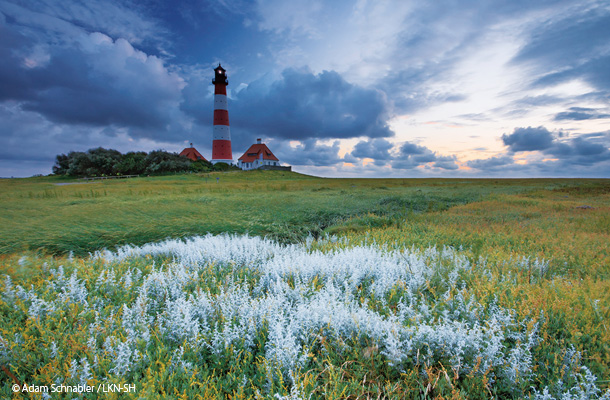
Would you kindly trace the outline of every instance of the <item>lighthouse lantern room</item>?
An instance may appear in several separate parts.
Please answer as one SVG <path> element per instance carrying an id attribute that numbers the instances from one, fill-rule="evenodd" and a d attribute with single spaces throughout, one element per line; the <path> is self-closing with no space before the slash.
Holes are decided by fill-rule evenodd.
<path id="1" fill-rule="evenodd" d="M 227 102 L 227 96 L 226 87 L 228 83 L 225 69 L 220 64 L 214 70 L 216 75 L 212 81 L 215 87 L 214 98 L 213 142 L 212 155 L 211 163 L 223 162 L 229 164 L 233 163 L 229 122 Z"/>

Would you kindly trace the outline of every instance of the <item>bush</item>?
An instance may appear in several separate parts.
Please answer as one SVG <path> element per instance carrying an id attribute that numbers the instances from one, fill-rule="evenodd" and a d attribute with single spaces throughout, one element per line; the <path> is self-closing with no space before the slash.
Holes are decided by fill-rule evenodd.
<path id="1" fill-rule="evenodd" d="M 214 167 L 209 161 L 203 160 L 192 161 L 190 167 L 190 171 L 197 173 L 201 173 L 208 172 L 212 171 Z"/>

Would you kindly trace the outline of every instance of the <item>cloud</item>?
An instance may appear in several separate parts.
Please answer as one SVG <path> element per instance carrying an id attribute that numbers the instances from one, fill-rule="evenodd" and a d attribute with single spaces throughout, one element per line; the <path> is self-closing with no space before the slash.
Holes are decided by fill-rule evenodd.
<path id="1" fill-rule="evenodd" d="M 345 2 L 257 0 L 186 1 L 177 5 L 119 0 L 0 0 L 0 102 L 2 123 L 12 131 L 0 128 L 0 160 L 18 152 L 21 145 L 36 150 L 31 158 L 47 159 L 74 146 L 83 149 L 111 143 L 124 152 L 131 142 L 165 144 L 192 140 L 205 155 L 210 153 L 212 118 L 211 69 L 221 62 L 229 71 L 229 111 L 235 156 L 261 136 L 283 162 L 344 174 L 371 170 L 377 175 L 442 173 L 444 177 L 480 172 L 475 166 L 494 168 L 497 174 L 536 172 L 553 175 L 552 167 L 582 172 L 607 170 L 608 134 L 577 134 L 573 120 L 581 130 L 591 132 L 610 112 L 605 106 L 610 95 L 610 9 L 601 1 L 546 0 L 542 2 L 498 0 L 492 4 L 468 0 L 460 2 Z M 423 126 L 422 121 L 454 121 L 462 127 L 451 131 L 455 143 L 478 136 L 481 143 L 486 140 L 483 129 L 501 129 L 505 152 L 491 159 L 474 161 L 469 172 L 461 169 L 457 158 L 405 140 L 441 133 L 441 125 Z M 542 127 L 549 119 L 560 123 L 564 133 Z M 511 132 L 500 126 L 525 126 Z M 520 117 L 537 116 L 535 123 Z M 355 144 L 342 158 L 346 146 Z M 510 124 L 518 116 L 522 122 Z"/>
<path id="2" fill-rule="evenodd" d="M 357 160 L 372 159 L 374 167 L 390 167 L 396 170 L 411 170 L 419 167 L 423 167 L 435 169 L 454 170 L 458 169 L 455 156 L 446 156 L 438 155 L 427 147 L 418 145 L 407 141 L 398 147 L 383 138 L 379 138 L 358 142 L 351 153 L 347 153 L 343 161 L 353 163 Z"/>
<path id="3" fill-rule="evenodd" d="M 170 44 L 166 38 L 169 33 L 159 22 L 148 16 L 148 10 L 136 3 L 132 3 L 127 6 L 122 1 L 110 0 L 89 0 L 85 2 L 74 0 L 63 0 L 59 2 L 52 0 L 20 0 L 17 4 L 5 1 L 0 3 L 0 12 L 10 17 L 28 36 L 35 37 L 40 41 L 60 43 L 70 43 L 80 35 L 92 32 L 101 32 L 115 39 L 123 38 L 131 43 L 156 49 L 163 53 L 165 47 Z"/>
<path id="4" fill-rule="evenodd" d="M 528 95 L 512 101 L 505 105 L 503 105 L 492 110 L 492 112 L 505 117 L 515 117 L 513 116 L 521 117 L 525 116 L 535 111 L 539 108 L 551 105 L 562 104 L 570 100 L 565 97 L 545 94 L 539 95 Z"/>
<path id="5" fill-rule="evenodd" d="M 413 169 L 428 163 L 436 161 L 436 157 L 433 152 L 426 148 L 426 152 L 422 154 L 411 154 L 400 151 L 398 155 L 394 159 L 391 164 L 393 169 Z"/>
<path id="6" fill-rule="evenodd" d="M 290 2 L 286 2 L 281 0 L 260 0 L 256 2 L 259 20 L 258 25 L 260 29 L 272 31 L 277 34 L 287 33 L 315 36 L 319 35 L 319 31 L 317 27 L 319 19 L 327 18 L 332 18 L 324 12 L 322 4 L 316 1 L 302 0 L 294 0 Z M 336 18 L 336 15 L 331 17 Z"/>
<path id="7" fill-rule="evenodd" d="M 381 138 L 395 135 L 387 125 L 387 105 L 383 94 L 375 90 L 367 89 L 348 83 L 335 71 L 324 71 L 319 74 L 314 74 L 308 70 L 287 69 L 283 71 L 280 79 L 268 82 L 265 77 L 251 83 L 244 89 L 232 93 L 229 106 L 230 123 L 254 138 L 257 137 L 305 141 L 312 139 L 342 139 L 360 137 Z M 209 81 L 198 81 L 192 80 L 185 89 L 185 100 L 181 106 L 184 111 L 195 118 L 202 125 L 210 124 L 210 106 L 201 94 L 209 89 Z M 205 107 L 199 105 L 202 101 L 206 103 Z"/>
<path id="8" fill-rule="evenodd" d="M 143 128 L 154 128 L 162 130 L 171 118 L 169 111 L 173 108 L 177 108 L 183 83 L 182 78 L 167 70 L 160 59 L 137 50 L 125 39 L 118 39 L 114 41 L 107 36 L 100 33 L 93 33 L 80 39 L 80 47 L 57 51 L 52 56 L 48 66 L 32 71 L 34 85 L 38 85 L 36 95 L 24 104 L 25 109 L 39 112 L 54 121 L 62 123 L 80 123 L 100 126 L 105 125 L 131 126 Z"/>
<path id="9" fill-rule="evenodd" d="M 456 158 L 452 156 L 440 156 L 425 146 L 421 146 L 410 142 L 405 142 L 400 147 L 397 155 L 391 163 L 393 169 L 412 169 L 432 163 L 432 167 L 452 170 L 459 168 L 455 162 Z"/>
<path id="10" fill-rule="evenodd" d="M 472 168 L 477 169 L 483 171 L 494 171 L 514 164 L 514 160 L 512 156 L 508 155 L 502 155 L 500 156 L 492 157 L 485 159 L 472 160 L 467 162 L 466 165 Z"/>
<path id="11" fill-rule="evenodd" d="M 392 168 L 400 170 L 405 169 L 412 169 L 429 163 L 436 162 L 438 159 L 437 155 L 425 146 L 421 146 L 410 142 L 405 142 L 400 147 L 397 155 L 391 163 Z"/>
<path id="12" fill-rule="evenodd" d="M 434 163 L 434 167 L 447 170 L 457 170 L 459 167 L 456 162 L 456 156 L 437 156 L 436 162 Z"/>
<path id="13" fill-rule="evenodd" d="M 606 133 L 600 133 L 583 135 L 579 135 L 569 138 L 564 133 L 560 132 L 554 135 L 545 128 L 541 126 L 536 128 L 515 128 L 513 133 L 509 135 L 503 135 L 502 139 L 505 145 L 508 146 L 510 152 L 533 151 L 539 151 L 544 154 L 550 155 L 571 164 L 588 165 L 603 161 L 610 159 L 609 141 Z"/>
<path id="14" fill-rule="evenodd" d="M 18 4 L 0 1 L 0 118 L 3 122 L 0 131 L 1 140 L 0 161 L 3 174 L 23 176 L 35 166 L 41 174 L 50 172 L 55 155 L 73 150 L 83 150 L 99 146 L 113 146 L 121 150 L 167 148 L 167 143 L 184 136 L 183 132 L 188 129 L 188 120 L 178 108 L 184 82 L 178 74 L 170 70 L 162 59 L 137 49 L 125 38 L 112 38 L 106 34 L 95 30 L 89 33 L 89 29 L 98 28 L 102 31 L 131 38 L 138 44 L 158 37 L 160 31 L 151 23 L 145 30 L 146 21 L 131 10 L 123 9 L 125 14 L 119 15 L 123 6 L 108 2 L 39 2 L 35 4 L 25 1 Z M 126 17 L 132 24 L 119 27 Z"/>
<path id="15" fill-rule="evenodd" d="M 400 148 L 400 153 L 403 155 L 409 156 L 416 155 L 421 155 L 430 154 L 431 152 L 429 149 L 424 146 L 420 146 L 410 142 L 405 142 Z"/>
<path id="16" fill-rule="evenodd" d="M 136 49 L 125 39 L 114 40 L 99 32 L 80 36 L 77 42 L 66 46 L 47 45 L 47 59 L 38 64 L 26 55 L 38 44 L 31 39 L 19 34 L 3 25 L 0 29 L 10 34 L 0 36 L 0 55 L 6 55 L 0 68 L 0 100 L 10 100 L 19 101 L 23 110 L 34 111 L 59 124 L 78 124 L 94 126 L 134 127 L 133 135 L 166 138 L 167 128 L 175 119 L 184 82 L 181 77 L 167 69 L 161 59 L 146 54 Z"/>
<path id="17" fill-rule="evenodd" d="M 603 2 L 599 3 L 590 2 L 584 6 L 580 4 L 573 6 L 571 10 L 551 19 L 546 23 L 540 24 L 530 32 L 528 41 L 513 59 L 514 64 L 526 64 L 537 69 L 540 77 L 533 82 L 533 87 L 550 86 L 576 79 L 583 79 L 598 90 L 603 91 L 598 95 L 606 97 L 610 88 L 610 77 L 607 72 L 610 68 L 610 56 L 607 45 L 610 35 L 610 10 Z"/>
<path id="18" fill-rule="evenodd" d="M 124 128 L 99 127 L 59 124 L 51 122 L 38 113 L 34 112 L 23 111 L 18 104 L 7 102 L 0 104 L 0 135 L 2 146 L 0 146 L 0 176 L 30 176 L 37 173 L 50 174 L 56 155 L 73 151 L 84 151 L 91 148 L 98 147 L 114 148 L 124 152 L 137 150 L 142 151 L 149 151 L 161 148 L 171 151 L 181 151 L 183 143 L 156 141 L 144 138 L 134 139 L 129 134 L 129 130 Z"/>
<path id="19" fill-rule="evenodd" d="M 18 33 L 10 29 L 0 19 L 0 58 L 3 62 L 0 62 L 0 101 L 11 99 L 21 99 L 32 96 L 33 92 L 30 87 L 26 69 L 24 67 L 25 58 L 18 58 L 19 50 L 24 48 L 29 49 L 33 49 L 33 41 Z"/>
<path id="20" fill-rule="evenodd" d="M 531 127 L 523 128 L 515 128 L 512 134 L 509 135 L 505 134 L 501 136 L 502 140 L 507 147 L 508 145 L 511 152 L 545 150 L 552 146 L 553 139 L 552 134 L 544 127 L 541 126 L 536 128 Z"/>
<path id="21" fill-rule="evenodd" d="M 581 137 L 577 137 L 566 141 L 556 141 L 553 146 L 543 153 L 551 155 L 568 164 L 575 165 L 591 165 L 610 160 L 610 151 L 608 148 L 608 142 L 604 143 L 590 139 Z"/>
<path id="22" fill-rule="evenodd" d="M 309 139 L 299 143 L 294 147 L 284 141 L 278 140 L 269 142 L 269 147 L 280 160 L 281 163 L 286 164 L 300 166 L 332 166 L 344 162 L 338 155 L 340 149 L 339 145 L 339 141 L 335 141 L 330 145 L 326 145 L 321 143 L 315 139 Z"/>
<path id="23" fill-rule="evenodd" d="M 485 172 L 502 172 L 515 176 L 526 175 L 535 176 L 597 176 L 602 177 L 610 171 L 610 132 L 601 132 L 585 134 L 574 134 L 570 137 L 562 132 L 553 134 L 542 126 L 537 128 L 515 128 L 513 134 L 501 136 L 504 143 L 508 148 L 508 153 L 486 159 L 472 160 L 465 164 L 471 168 Z M 522 151 L 533 152 L 520 164 L 515 163 L 513 154 Z"/>
<path id="24" fill-rule="evenodd" d="M 363 159 L 368 158 L 373 159 L 375 165 L 381 166 L 385 165 L 388 161 L 394 159 L 390 152 L 393 147 L 393 144 L 382 138 L 374 139 L 367 141 L 361 141 L 355 145 L 354 149 L 350 154 L 351 157 Z"/>
<path id="25" fill-rule="evenodd" d="M 580 120 L 599 119 L 606 119 L 610 118 L 610 114 L 601 112 L 600 113 L 598 109 L 579 107 L 570 107 L 568 111 L 557 113 L 554 118 L 555 121 L 571 120 L 582 121 Z"/>
<path id="26" fill-rule="evenodd" d="M 387 41 L 392 45 L 391 55 L 384 58 L 383 68 L 389 72 L 371 76 L 380 78 L 376 84 L 385 91 L 396 107 L 396 113 L 411 113 L 445 103 L 465 103 L 478 101 L 482 94 L 477 88 L 488 90 L 493 87 L 502 91 L 502 85 L 515 78 L 515 71 L 507 66 L 505 61 L 521 42 L 524 26 L 533 25 L 533 21 L 539 20 L 543 9 L 546 15 L 554 15 L 566 7 L 563 1 L 530 2 L 526 1 L 497 1 L 492 4 L 473 1 L 456 2 L 423 2 L 412 6 L 393 34 L 394 40 Z"/>
<path id="27" fill-rule="evenodd" d="M 511 105 L 515 106 L 528 108 L 535 107 L 551 105 L 560 103 L 566 100 L 562 97 L 545 94 L 541 94 L 543 95 L 526 96 L 512 102 Z"/>
<path id="28" fill-rule="evenodd" d="M 602 3 L 595 4 L 591 2 L 587 5 L 580 4 L 572 6 L 567 12 L 551 16 L 546 23 L 538 24 L 529 33 L 529 40 L 514 58 L 513 62 L 531 62 L 558 65 L 574 66 L 599 54 L 607 45 L 607 40 L 610 35 L 610 10 Z"/>

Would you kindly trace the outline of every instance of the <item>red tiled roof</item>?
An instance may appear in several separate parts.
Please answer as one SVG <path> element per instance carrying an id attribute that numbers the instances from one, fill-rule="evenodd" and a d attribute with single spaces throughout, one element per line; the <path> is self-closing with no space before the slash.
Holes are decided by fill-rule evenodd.
<path id="1" fill-rule="evenodd" d="M 185 156 L 193 161 L 201 160 L 208 161 L 193 147 L 189 147 L 191 148 L 185 148 L 180 154 L 180 156 Z"/>
<path id="2" fill-rule="evenodd" d="M 263 160 L 279 161 L 264 143 L 254 144 L 237 160 L 241 160 L 243 162 L 252 162 L 257 159 L 260 159 L 260 155 L 262 151 L 263 156 Z"/>

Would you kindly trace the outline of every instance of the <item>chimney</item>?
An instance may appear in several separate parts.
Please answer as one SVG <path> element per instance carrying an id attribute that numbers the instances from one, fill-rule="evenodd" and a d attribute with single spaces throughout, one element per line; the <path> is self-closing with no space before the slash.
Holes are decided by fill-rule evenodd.
<path id="1" fill-rule="evenodd" d="M 261 138 L 257 138 L 257 144 L 261 144 L 262 143 Z"/>

